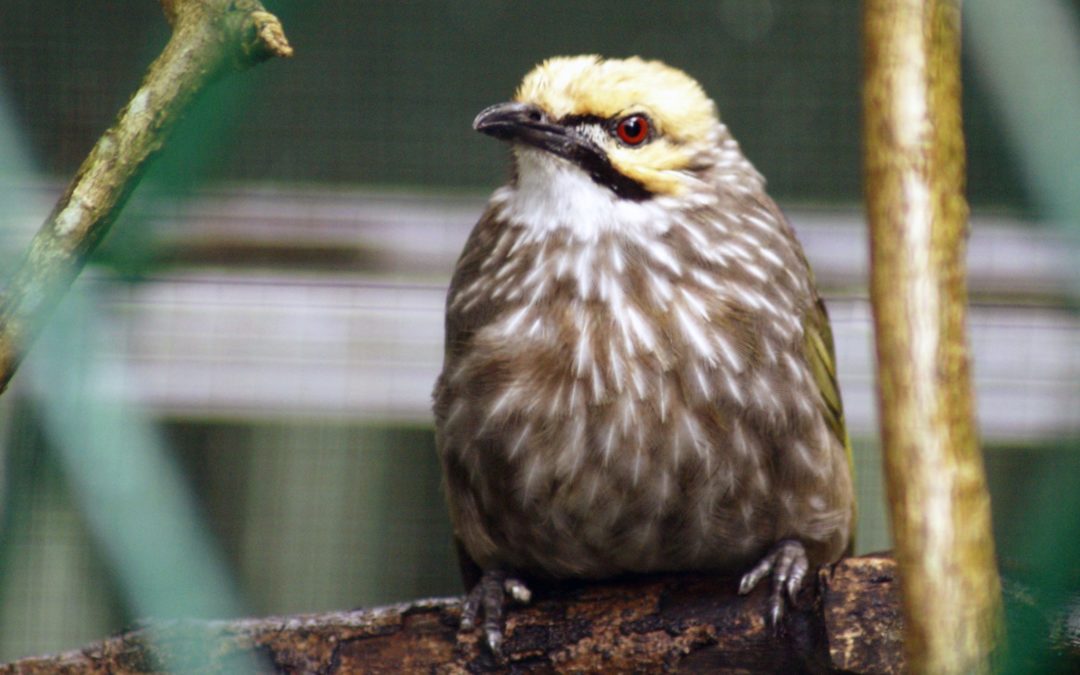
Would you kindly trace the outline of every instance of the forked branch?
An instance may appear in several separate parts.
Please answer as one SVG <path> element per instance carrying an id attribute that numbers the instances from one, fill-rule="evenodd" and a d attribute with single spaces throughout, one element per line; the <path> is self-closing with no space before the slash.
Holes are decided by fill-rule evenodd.
<path id="1" fill-rule="evenodd" d="M 256 0 L 160 0 L 174 33 L 160 56 L 150 66 L 140 86 L 119 114 L 116 123 L 101 136 L 31 243 L 26 258 L 7 284 L 0 302 L 0 393 L 6 388 L 31 343 L 117 217 L 151 160 L 160 152 L 179 118 L 208 83 L 228 71 L 250 67 L 272 57 L 290 57 L 292 52 L 279 21 Z"/>

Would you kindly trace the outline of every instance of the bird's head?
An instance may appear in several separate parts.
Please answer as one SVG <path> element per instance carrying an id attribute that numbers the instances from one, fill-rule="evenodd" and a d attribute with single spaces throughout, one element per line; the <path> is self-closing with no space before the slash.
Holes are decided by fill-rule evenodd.
<path id="1" fill-rule="evenodd" d="M 721 130 L 714 105 L 696 81 L 681 71 L 657 61 L 647 61 L 639 58 L 609 59 L 591 56 L 549 58 L 525 77 L 512 101 L 491 106 L 475 117 L 474 129 L 512 143 L 521 148 L 534 148 L 577 165 L 597 183 L 608 187 L 621 197 L 640 200 L 659 195 L 678 195 L 685 191 L 689 183 L 713 166 L 721 155 L 718 134 Z"/>

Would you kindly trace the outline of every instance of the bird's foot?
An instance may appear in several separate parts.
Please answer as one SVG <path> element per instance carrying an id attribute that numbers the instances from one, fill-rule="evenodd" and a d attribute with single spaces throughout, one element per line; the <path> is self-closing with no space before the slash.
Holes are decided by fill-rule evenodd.
<path id="1" fill-rule="evenodd" d="M 531 591 L 522 581 L 500 570 L 489 570 L 484 572 L 480 580 L 469 592 L 464 603 L 460 625 L 461 630 L 471 630 L 475 628 L 480 614 L 483 613 L 483 633 L 486 645 L 497 658 L 502 656 L 501 647 L 503 640 L 505 610 L 508 598 L 520 604 L 527 604 L 531 598 Z"/>
<path id="2" fill-rule="evenodd" d="M 767 618 L 770 625 L 774 630 L 778 630 L 785 611 L 785 591 L 789 601 L 793 604 L 809 569 L 809 563 L 804 546 L 799 541 L 792 539 L 785 539 L 778 542 L 756 566 L 742 576 L 739 586 L 739 594 L 748 594 L 764 578 L 771 575 L 771 585 Z"/>

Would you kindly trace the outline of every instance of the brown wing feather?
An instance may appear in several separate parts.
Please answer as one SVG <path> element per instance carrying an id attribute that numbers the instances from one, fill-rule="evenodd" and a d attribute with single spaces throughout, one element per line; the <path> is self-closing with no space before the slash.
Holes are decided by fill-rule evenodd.
<path id="1" fill-rule="evenodd" d="M 482 272 L 481 266 L 492 253 L 497 242 L 501 226 L 497 220 L 494 210 L 489 207 L 475 225 L 456 264 L 448 292 L 445 320 L 444 369 L 436 381 L 433 394 L 437 432 L 441 428 L 455 394 L 447 385 L 446 373 L 468 349 L 470 340 L 474 332 L 492 319 L 492 309 L 486 302 L 467 308 L 452 308 L 451 304 L 457 292 L 475 282 Z M 480 579 L 481 569 L 466 551 L 460 539 L 455 535 L 454 540 L 462 579 L 467 590 L 472 588 Z M 450 478 L 444 466 L 444 481 Z M 441 433 L 436 433 L 436 440 L 441 443 Z"/>
<path id="2" fill-rule="evenodd" d="M 445 381 L 445 374 L 468 348 L 469 341 L 474 332 L 492 319 L 492 308 L 489 303 L 482 303 L 466 308 L 452 308 L 451 304 L 457 292 L 470 286 L 482 273 L 481 266 L 491 254 L 497 242 L 501 225 L 496 218 L 495 210 L 489 207 L 483 214 L 473 229 L 456 264 L 448 293 L 445 320 L 444 367 L 435 384 L 434 393 L 434 412 L 438 425 L 445 417 L 450 398 Z"/>

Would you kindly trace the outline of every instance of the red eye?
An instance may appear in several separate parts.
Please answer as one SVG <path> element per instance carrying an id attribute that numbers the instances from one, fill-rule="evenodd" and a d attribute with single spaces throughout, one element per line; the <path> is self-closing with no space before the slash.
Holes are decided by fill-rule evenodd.
<path id="1" fill-rule="evenodd" d="M 628 145 L 635 146 L 640 144 L 647 140 L 650 134 L 650 126 L 648 118 L 643 115 L 635 114 L 626 117 L 619 121 L 616 127 L 616 135 L 622 142 Z"/>

